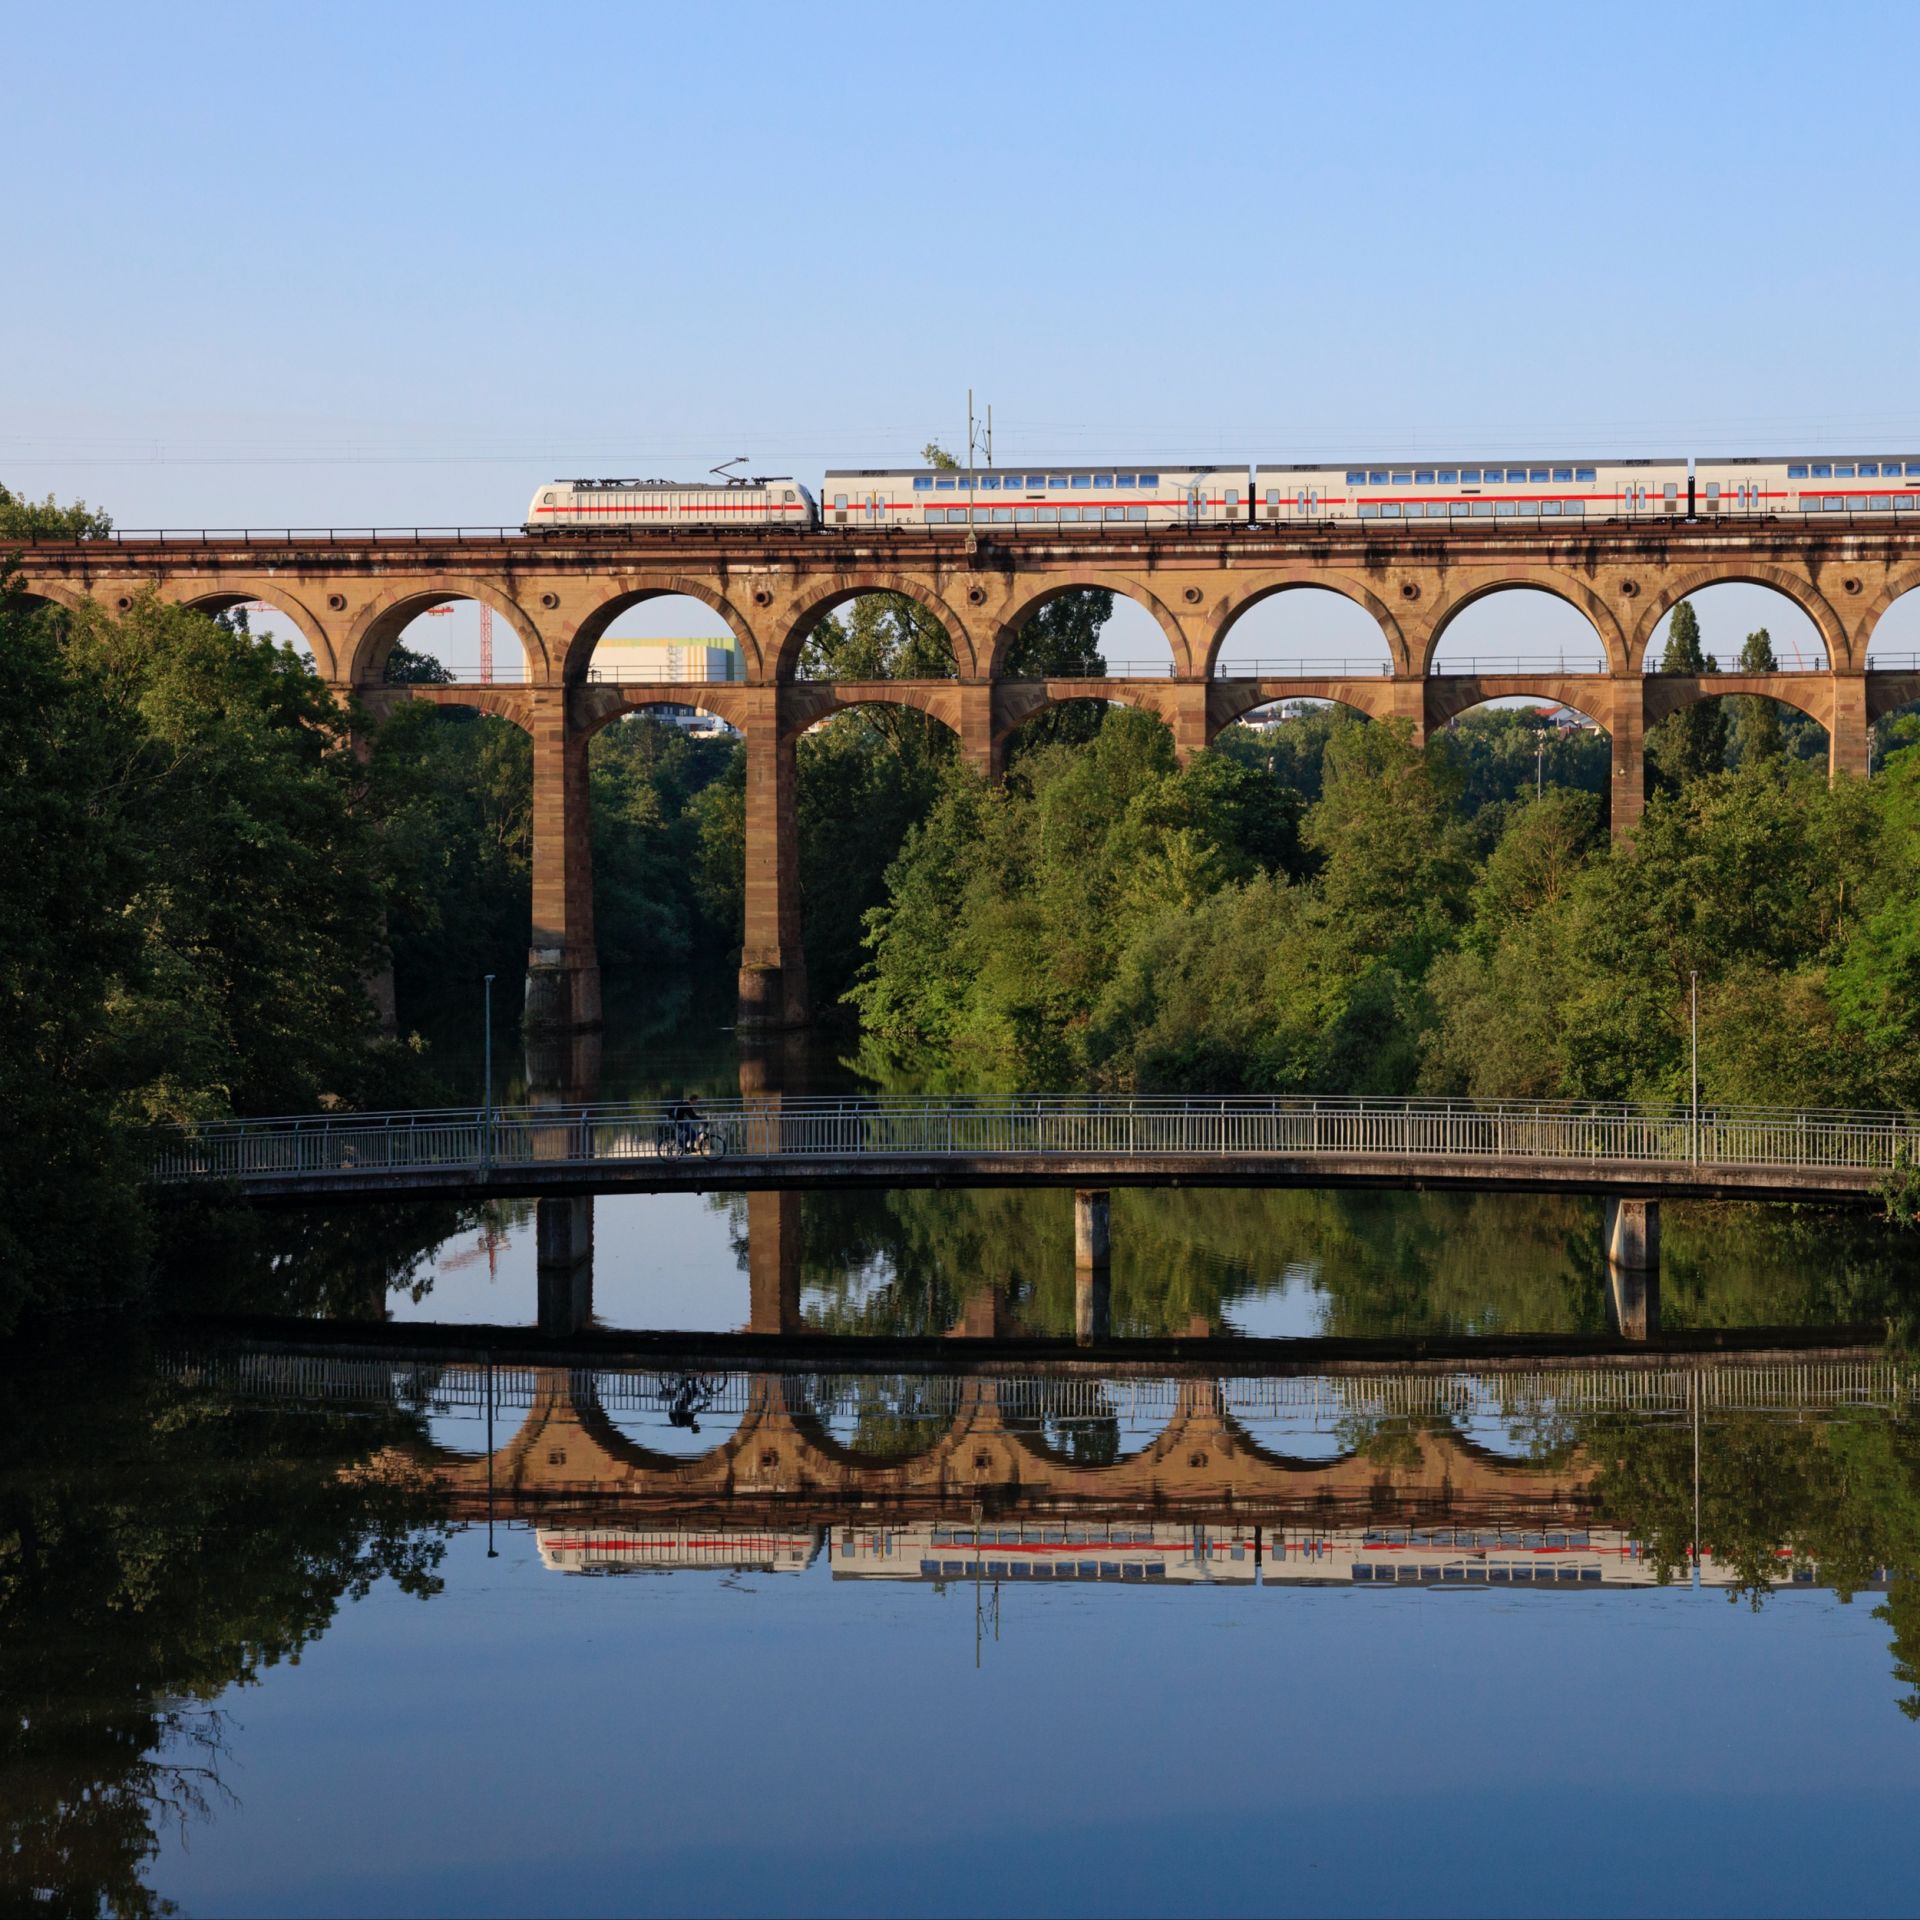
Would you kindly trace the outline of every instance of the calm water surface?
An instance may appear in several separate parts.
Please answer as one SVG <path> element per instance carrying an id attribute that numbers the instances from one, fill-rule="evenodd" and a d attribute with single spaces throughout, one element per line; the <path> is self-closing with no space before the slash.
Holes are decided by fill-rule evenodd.
<path id="1" fill-rule="evenodd" d="M 1908 1912 L 1920 1901 L 1920 1368 L 1904 1356 L 1911 1255 L 1857 1224 L 1747 1210 L 1670 1209 L 1661 1311 L 1667 1329 L 1719 1328 L 1767 1353 L 1626 1352 L 1610 1342 L 1596 1221 L 1584 1203 L 1416 1196 L 1116 1194 L 1110 1346 L 1016 1365 L 1012 1342 L 1073 1333 L 1076 1283 L 1067 1197 L 1051 1193 L 599 1201 L 572 1245 L 601 1325 L 686 1334 L 643 1355 L 531 1353 L 476 1328 L 530 1323 L 540 1262 L 533 1210 L 406 1209 L 201 1225 L 175 1262 L 204 1304 L 337 1319 L 325 1342 L 201 1325 L 95 1334 L 13 1357 L 0 1388 L 0 1873 L 72 1910 L 222 1913 L 823 1912 Z M 585 1062 L 513 1068 L 622 1094 L 739 1087 L 731 1037 L 686 1011 Z M 1375 1365 L 1249 1348 L 1232 1335 L 1381 1338 Z M 770 1364 L 745 1365 L 723 1336 L 750 1323 L 789 1330 Z M 818 1055 L 745 1069 L 819 1087 L 848 1070 Z M 1586 1357 L 1516 1358 L 1512 1335 L 1588 1336 Z M 1423 1364 L 1412 1342 L 1434 1333 L 1485 1337 L 1467 1356 Z M 1152 1364 L 1129 1365 L 1125 1339 L 1158 1339 Z"/>

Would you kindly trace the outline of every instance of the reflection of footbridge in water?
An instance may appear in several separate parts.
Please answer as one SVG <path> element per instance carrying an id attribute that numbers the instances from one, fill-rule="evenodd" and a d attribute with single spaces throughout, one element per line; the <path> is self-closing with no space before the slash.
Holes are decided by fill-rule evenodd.
<path id="1" fill-rule="evenodd" d="M 180 1379 L 250 1403 L 420 1413 L 432 1431 L 374 1454 L 363 1471 L 436 1488 L 457 1511 L 531 1515 L 598 1505 L 681 1511 L 807 1506 L 823 1512 L 1108 1505 L 1144 1514 L 1160 1510 L 1413 1515 L 1523 1504 L 1541 1511 L 1580 1511 L 1596 1468 L 1567 1447 L 1572 1422 L 1612 1414 L 1653 1421 L 1752 1413 L 1784 1415 L 1906 1405 L 1920 1389 L 1920 1369 L 1870 1349 L 1803 1356 L 1501 1368 L 1439 1366 L 1226 1377 L 1201 1371 L 1106 1378 L 1094 1361 L 1076 1369 L 869 1370 L 582 1366 L 365 1357 L 230 1348 L 177 1356 Z"/>

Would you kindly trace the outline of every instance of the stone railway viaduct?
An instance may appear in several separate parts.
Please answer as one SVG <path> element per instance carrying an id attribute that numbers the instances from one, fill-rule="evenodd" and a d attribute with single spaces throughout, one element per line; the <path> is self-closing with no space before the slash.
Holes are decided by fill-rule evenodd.
<path id="1" fill-rule="evenodd" d="M 1868 661 L 1875 627 L 1893 602 L 1920 582 L 1920 529 L 1883 522 L 1814 526 L 1765 520 L 1594 523 L 1576 528 L 1094 529 L 993 539 L 961 530 L 715 536 L 616 532 L 536 539 L 509 532 L 132 535 L 79 543 L 28 543 L 19 560 L 27 591 L 55 602 L 127 611 L 142 592 L 212 612 L 257 600 L 283 612 L 338 695 L 376 711 L 406 697 L 483 709 L 527 730 L 534 752 L 533 931 L 526 998 L 529 1027 L 567 1029 L 597 1025 L 601 1000 L 593 927 L 586 747 L 596 730 L 625 714 L 666 703 L 698 705 L 741 730 L 747 751 L 747 873 L 740 1006 L 743 1025 L 796 1026 L 808 1019 L 798 878 L 794 743 L 810 727 L 842 710 L 881 703 L 911 706 L 951 727 L 971 764 L 996 778 L 1012 733 L 1044 709 L 1077 699 L 1121 701 L 1159 715 L 1185 757 L 1251 709 L 1284 698 L 1319 698 L 1409 725 L 1417 739 L 1484 701 L 1518 695 L 1567 704 L 1605 728 L 1611 741 L 1613 832 L 1630 834 L 1644 807 L 1643 741 L 1650 724 L 1702 698 L 1751 692 L 1793 704 L 1827 729 L 1832 771 L 1865 775 L 1873 722 L 1920 697 L 1920 670 L 1883 670 Z M 1825 670 L 1752 677 L 1647 675 L 1647 652 L 1658 622 L 1682 597 L 1725 582 L 1773 587 L 1806 611 L 1827 649 Z M 1086 587 L 1130 597 L 1156 620 L 1173 655 L 1170 678 L 1017 680 L 1004 671 L 1009 645 L 1049 599 Z M 1236 621 L 1269 596 L 1299 588 L 1329 589 L 1363 607 L 1379 625 L 1391 670 L 1369 678 L 1220 673 L 1217 664 Z M 1548 592 L 1589 620 L 1605 672 L 1434 672 L 1435 652 L 1452 621 L 1486 595 L 1520 587 Z M 956 669 L 949 679 L 848 684 L 801 679 L 802 646 L 835 608 L 875 591 L 905 594 L 946 631 Z M 737 636 L 746 670 L 741 684 L 608 683 L 589 675 L 594 646 L 626 609 L 659 596 L 686 596 L 709 607 Z M 513 684 L 388 687 L 386 661 L 410 621 L 432 607 L 465 598 L 485 604 L 520 640 L 525 676 Z"/>

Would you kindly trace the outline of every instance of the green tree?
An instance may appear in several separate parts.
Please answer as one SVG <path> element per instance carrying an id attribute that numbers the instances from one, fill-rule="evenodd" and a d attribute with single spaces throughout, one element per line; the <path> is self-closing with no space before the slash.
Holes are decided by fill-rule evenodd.
<path id="1" fill-rule="evenodd" d="M 1723 701 L 1729 716 L 1729 751 L 1732 764 L 1739 765 L 1780 755 L 1786 750 L 1779 703 L 1755 696 L 1736 696 Z M 1737 670 L 1744 675 L 1768 674 L 1779 671 L 1768 630 L 1763 628 L 1748 634 L 1742 648 Z"/>
<path id="2" fill-rule="evenodd" d="M 0 542 L 10 538 L 34 538 L 54 540 L 104 539 L 112 530 L 112 521 L 106 513 L 77 501 L 62 506 L 51 494 L 43 501 L 34 501 L 0 485 Z"/>
<path id="3" fill-rule="evenodd" d="M 1727 720 L 1720 699 L 1710 698 L 1697 701 L 1657 722 L 1647 733 L 1646 756 L 1660 788 L 1676 789 L 1704 776 L 1724 771 L 1727 759 Z M 1717 662 L 1703 650 L 1697 616 L 1689 601 L 1682 600 L 1673 609 L 1660 669 L 1663 674 L 1701 678 L 1719 673 Z"/>

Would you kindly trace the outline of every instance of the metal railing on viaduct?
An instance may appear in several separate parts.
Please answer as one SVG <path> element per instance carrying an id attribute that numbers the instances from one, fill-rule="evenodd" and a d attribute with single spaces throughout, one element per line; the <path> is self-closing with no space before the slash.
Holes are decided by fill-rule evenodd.
<path id="1" fill-rule="evenodd" d="M 1920 1115 L 1565 1103 L 1474 1104 L 1416 1099 L 1018 1097 L 969 1099 L 793 1098 L 702 1103 L 691 1115 L 660 1105 L 550 1107 L 298 1117 L 227 1122 L 155 1135 L 149 1175 L 160 1186 L 223 1184 L 249 1198 L 288 1199 L 419 1194 L 535 1196 L 623 1191 L 1165 1185 L 1533 1190 L 1620 1196 L 1867 1200 L 1920 1158 Z"/>
<path id="2" fill-rule="evenodd" d="M 1827 729 L 1833 771 L 1865 774 L 1875 719 L 1920 698 L 1920 665 L 1876 642 L 1882 615 L 1920 580 L 1920 525 L 1821 515 L 1822 524 L 1765 517 L 1639 518 L 1556 526 L 1348 525 L 999 531 L 632 533 L 529 538 L 511 529 L 216 531 L 22 543 L 18 564 L 25 589 L 55 602 L 128 612 L 144 593 L 209 611 L 264 601 L 295 629 L 338 696 L 372 708 L 410 699 L 478 708 L 524 729 L 533 741 L 532 924 L 525 1007 L 530 1028 L 589 1028 L 600 1024 L 586 749 L 593 732 L 624 715 L 664 705 L 698 706 L 739 730 L 746 744 L 746 893 L 739 998 L 743 1025 L 800 1026 L 810 1017 L 802 946 L 794 744 L 808 728 L 850 707 L 904 704 L 947 726 L 978 771 L 997 778 L 1015 732 L 1042 711 L 1070 700 L 1120 701 L 1158 715 L 1186 757 L 1253 709 L 1290 698 L 1328 699 L 1426 735 L 1483 701 L 1520 696 L 1577 708 L 1611 741 L 1610 815 L 1615 833 L 1630 832 L 1643 812 L 1645 731 L 1689 702 L 1730 694 L 1766 695 L 1801 708 Z M 1795 601 L 1819 633 L 1821 654 L 1789 673 L 1680 676 L 1646 671 L 1660 621 L 1680 598 L 1725 581 L 1765 585 Z M 948 638 L 952 671 L 941 678 L 852 682 L 808 679 L 802 657 L 819 623 L 859 595 L 885 592 L 910 598 Z M 1090 588 L 1131 599 L 1164 635 L 1171 667 L 1039 678 L 1015 670 L 1021 635 L 1050 599 Z M 663 595 L 695 598 L 726 626 L 744 670 L 739 682 L 631 683 L 594 677 L 594 649 L 621 613 Z M 1238 621 L 1268 597 L 1306 586 L 1336 593 L 1372 618 L 1381 643 L 1369 661 L 1231 662 L 1228 647 Z M 1590 659 L 1442 663 L 1440 651 L 1455 618 L 1489 594 L 1514 587 L 1547 592 L 1572 606 L 1591 626 Z M 387 662 L 411 620 L 462 598 L 484 605 L 519 643 L 498 684 L 388 685 Z"/>

